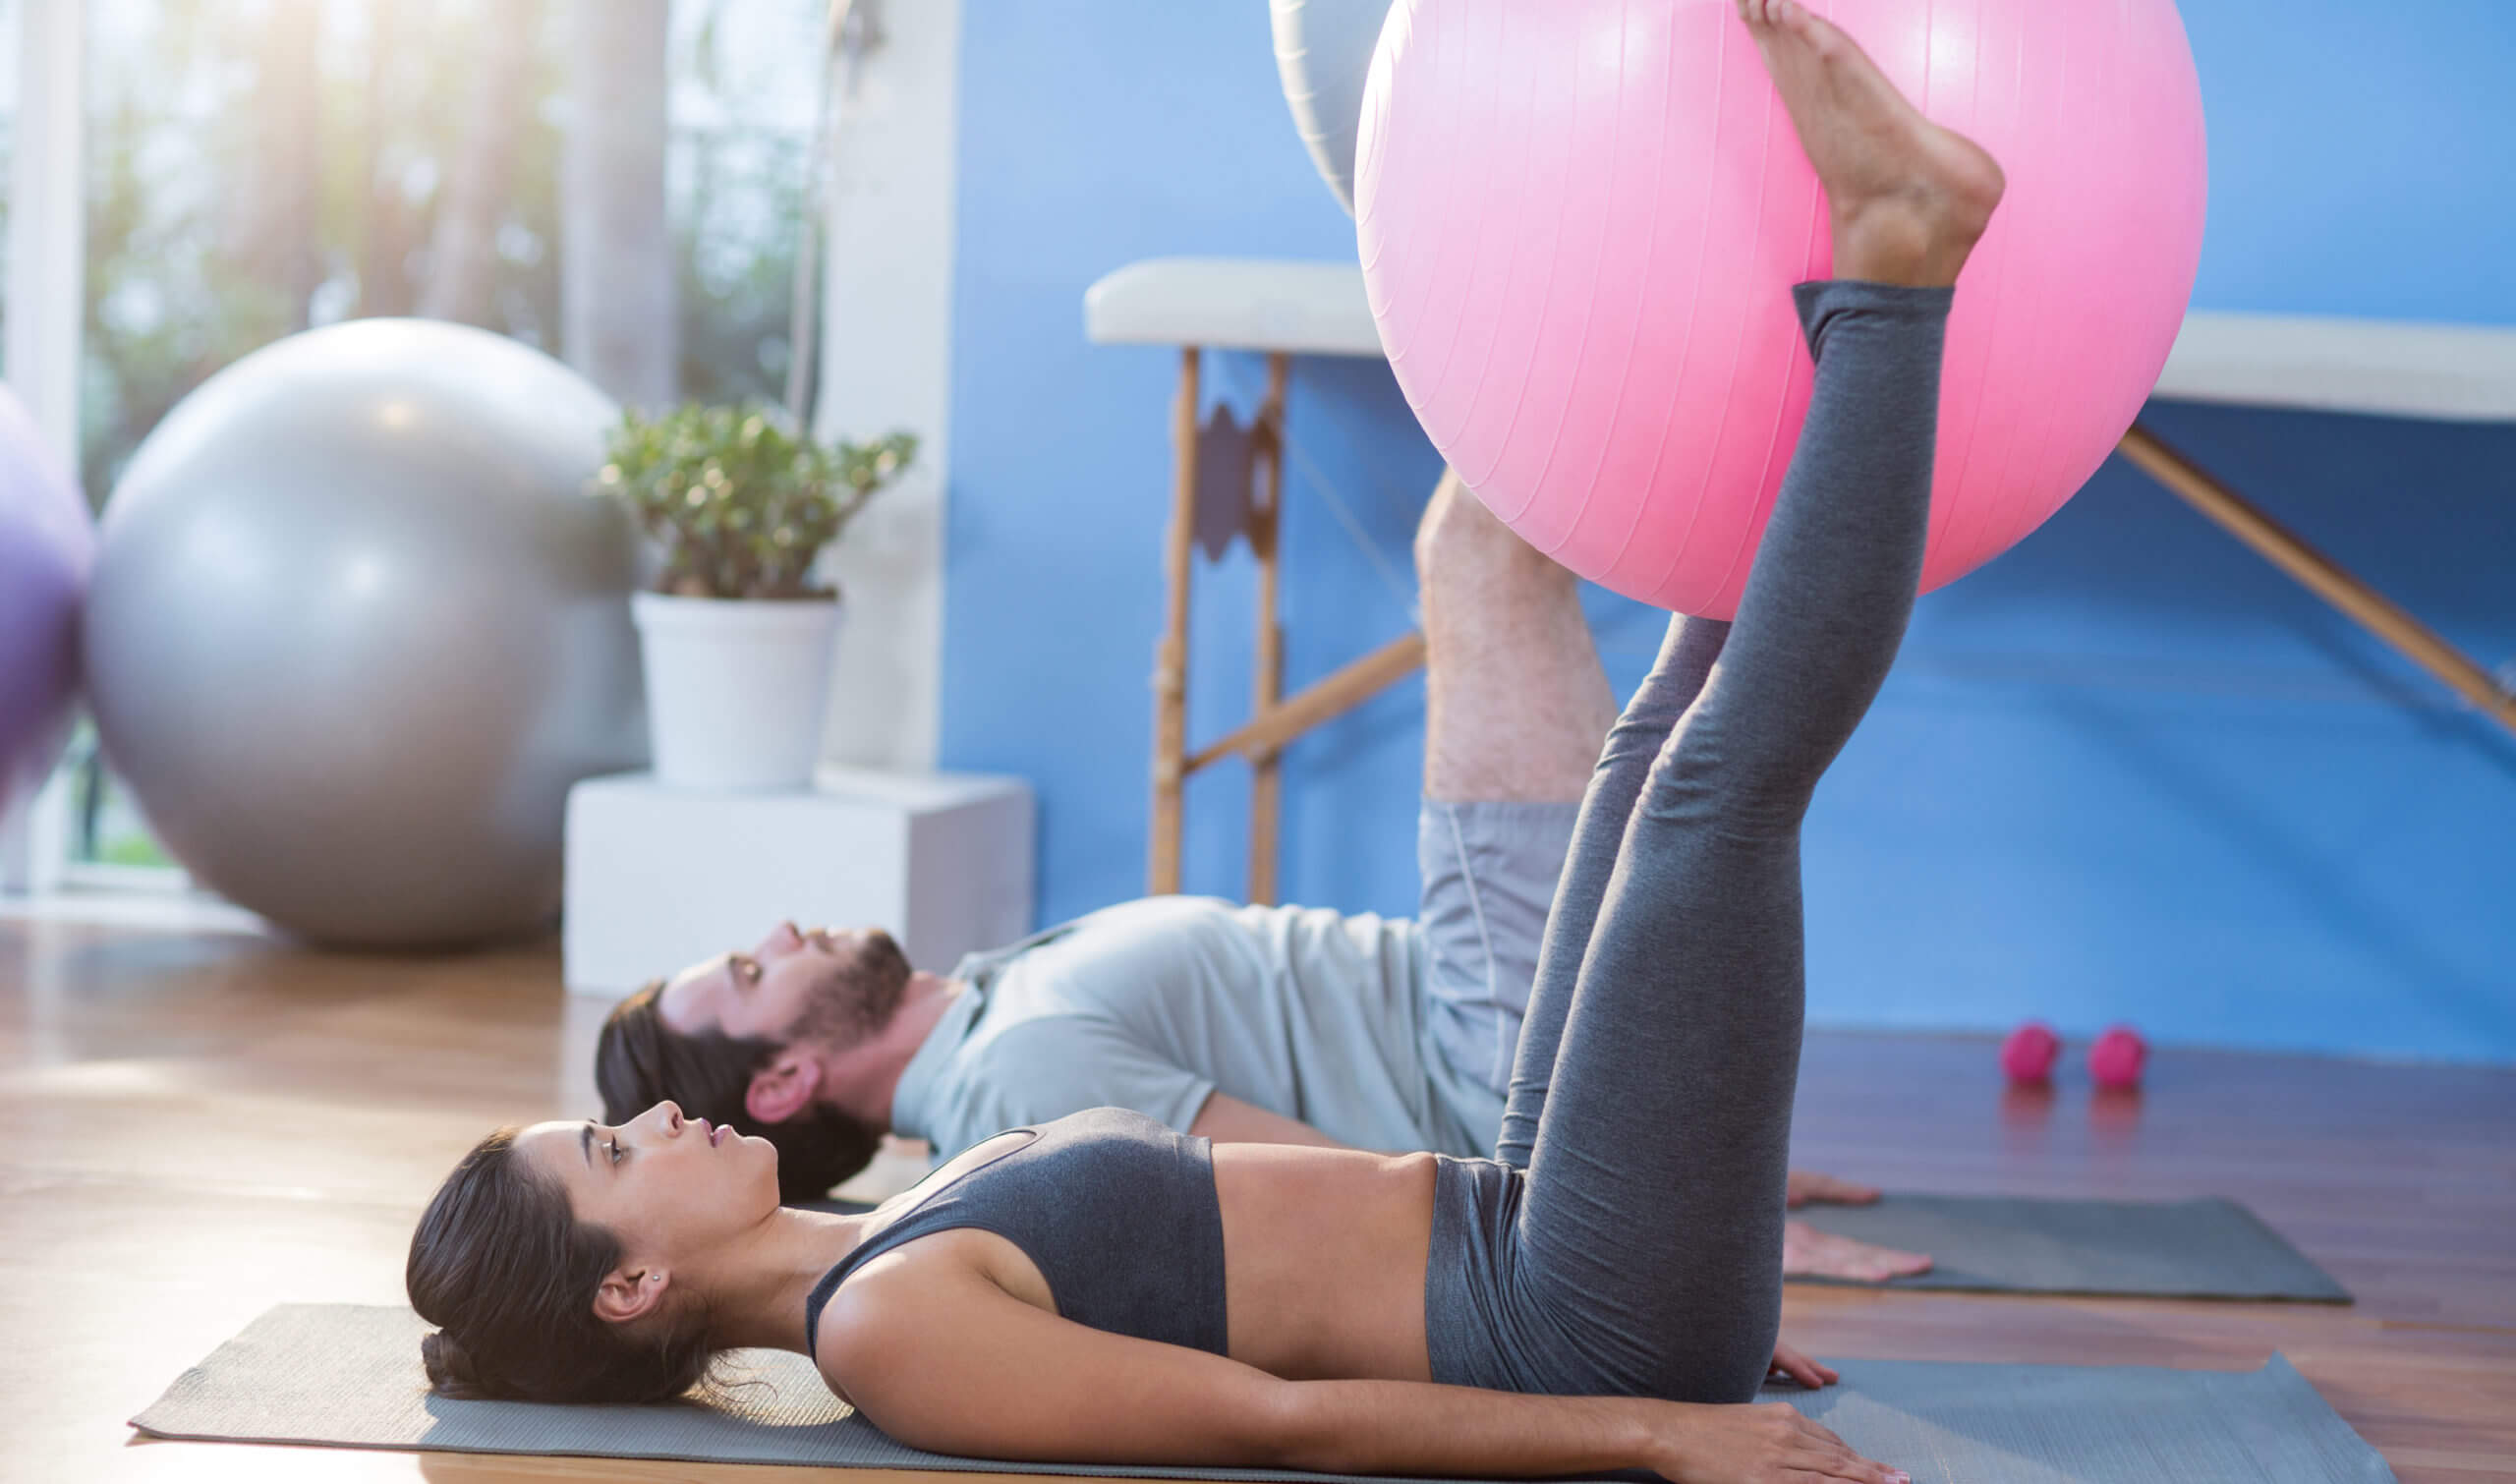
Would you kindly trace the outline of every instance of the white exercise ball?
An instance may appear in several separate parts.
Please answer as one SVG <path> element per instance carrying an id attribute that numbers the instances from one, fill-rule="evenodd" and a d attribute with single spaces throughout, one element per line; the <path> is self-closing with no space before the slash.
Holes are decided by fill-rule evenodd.
<path id="1" fill-rule="evenodd" d="M 1271 19 L 1276 58 L 1284 92 L 1298 133 L 1321 175 L 1349 216 L 1355 210 L 1352 184 L 1363 95 L 1377 40 L 1392 0 L 1270 0 Z"/>
<path id="2" fill-rule="evenodd" d="M 643 694 L 628 602 L 638 570 L 638 541 L 625 511 L 590 489 L 617 408 L 572 370 L 514 340 L 447 322 L 374 318 L 314 330 L 257 351 L 213 376 L 171 411 L 136 455 L 107 504 L 84 630 L 85 658 L 100 740 L 162 843 L 204 884 L 312 942 L 356 947 L 451 947 L 514 935 L 545 924 L 558 908 L 564 797 L 578 778 L 641 766 L 645 753 Z"/>

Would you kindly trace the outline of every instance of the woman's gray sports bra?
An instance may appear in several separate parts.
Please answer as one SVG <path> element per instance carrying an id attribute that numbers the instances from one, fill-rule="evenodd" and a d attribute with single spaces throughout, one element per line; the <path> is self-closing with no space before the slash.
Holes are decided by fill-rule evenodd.
<path id="1" fill-rule="evenodd" d="M 807 1299 L 807 1353 L 817 1353 L 819 1317 L 838 1285 L 865 1262 L 917 1237 L 956 1227 L 989 1230 L 1012 1242 L 1039 1268 L 1060 1316 L 1098 1330 L 1226 1354 L 1228 1328 L 1223 1229 L 1208 1139 L 1186 1136 L 1132 1111 L 1102 1107 L 1028 1128 L 1029 1141 L 950 1180 L 851 1252 L 819 1281 Z"/>

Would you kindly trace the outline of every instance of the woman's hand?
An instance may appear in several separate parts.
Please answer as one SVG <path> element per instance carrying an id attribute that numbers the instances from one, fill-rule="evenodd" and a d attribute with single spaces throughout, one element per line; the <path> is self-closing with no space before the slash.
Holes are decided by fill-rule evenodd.
<path id="1" fill-rule="evenodd" d="M 1819 1481 L 1847 1481 L 1851 1484 L 1910 1484 L 1909 1475 L 1857 1455 L 1835 1435 L 1783 1402 L 1746 1405 L 1703 1405 L 1673 1403 L 1663 1447 L 1648 1466 L 1674 1484 L 1815 1484 Z"/>
<path id="2" fill-rule="evenodd" d="M 1777 1341 L 1774 1355 L 1767 1376 L 1768 1381 L 1789 1380 L 1813 1391 L 1839 1381 L 1839 1373 Z"/>

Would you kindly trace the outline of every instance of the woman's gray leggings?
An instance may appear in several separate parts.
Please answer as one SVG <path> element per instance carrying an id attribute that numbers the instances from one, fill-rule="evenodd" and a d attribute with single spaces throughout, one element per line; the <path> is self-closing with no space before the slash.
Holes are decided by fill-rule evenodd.
<path id="1" fill-rule="evenodd" d="M 1675 618 L 1657 663 L 1610 734 L 1589 787 L 1547 928 L 1495 1161 L 1444 1161 L 1438 1181 L 1426 1315 L 1435 1380 L 1519 1392 L 1741 1402 L 1757 1393 L 1777 1340 L 1787 1154 L 1804 1009 L 1800 827 L 1817 781 L 1866 711 L 1893 661 L 1913 604 L 1926 536 L 1944 325 L 1953 291 L 1836 281 L 1795 291 L 1816 371 L 1809 412 L 1734 622 Z"/>

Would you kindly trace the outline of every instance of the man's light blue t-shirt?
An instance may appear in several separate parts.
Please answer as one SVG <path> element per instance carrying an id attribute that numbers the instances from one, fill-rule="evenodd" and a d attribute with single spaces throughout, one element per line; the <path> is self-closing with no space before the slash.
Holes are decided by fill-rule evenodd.
<path id="1" fill-rule="evenodd" d="M 1370 1149 L 1478 1152 L 1484 1141 L 1433 1087 L 1420 1042 L 1421 973 L 1415 923 L 1317 909 L 1237 905 L 1210 898 L 1155 897 L 1107 908 L 1001 954 L 975 955 L 954 972 L 972 986 L 956 998 L 904 1070 L 891 1111 L 894 1131 L 928 1140 L 940 1160 L 1001 1131 L 1102 1106 L 1126 1107 L 1184 1131 L 1215 1092 L 1304 1121 L 1340 1143 Z"/>

